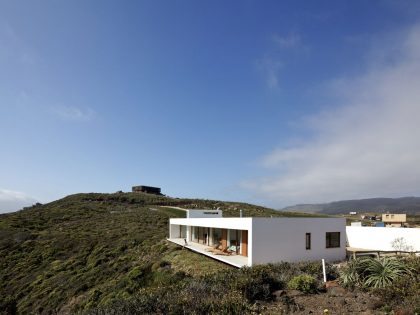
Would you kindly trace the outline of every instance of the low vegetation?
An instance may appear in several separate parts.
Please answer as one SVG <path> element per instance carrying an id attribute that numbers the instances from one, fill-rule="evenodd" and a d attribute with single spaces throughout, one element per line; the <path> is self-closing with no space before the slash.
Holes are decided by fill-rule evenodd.
<path id="1" fill-rule="evenodd" d="M 273 293 L 291 289 L 311 294 L 322 291 L 322 268 L 320 263 L 282 263 L 237 269 L 173 245 L 166 241 L 169 217 L 185 217 L 185 212 L 174 207 L 214 209 L 218 207 L 222 208 L 225 216 L 239 216 L 239 209 L 243 210 L 245 216 L 307 216 L 306 214 L 286 213 L 247 204 L 195 199 L 181 199 L 133 193 L 99 194 L 90 193 L 73 195 L 45 205 L 37 205 L 15 213 L 0 215 L 0 314 L 152 314 L 255 314 L 264 312 L 263 302 L 275 305 Z M 402 307 L 412 310 L 419 305 L 418 299 L 420 266 L 419 259 L 403 263 L 407 268 L 394 277 L 386 276 L 394 285 L 370 290 L 393 301 L 383 305 L 392 309 Z M 348 270 L 349 276 L 357 279 L 349 287 L 360 287 L 367 290 L 366 275 Z M 339 277 L 337 270 L 332 265 L 327 265 L 329 280 Z M 298 308 L 291 297 L 281 296 L 283 302 Z M 390 264 L 375 267 L 380 274 L 389 269 Z"/>
<path id="2" fill-rule="evenodd" d="M 404 260 L 395 258 L 384 258 L 375 259 L 370 257 L 368 258 L 359 258 L 351 261 L 340 273 L 340 279 L 343 285 L 352 287 L 353 286 L 358 286 L 372 288 L 383 288 L 391 285 L 398 279 L 406 275 L 412 275 L 412 269 Z"/>
<path id="3" fill-rule="evenodd" d="M 195 277 L 231 269 L 231 267 L 171 245 L 165 241 L 168 233 L 168 218 L 173 217 L 185 217 L 185 211 L 161 206 L 212 209 L 219 207 L 223 209 L 225 216 L 239 216 L 239 208 L 248 216 L 283 216 L 289 214 L 248 204 L 207 200 L 171 198 L 140 193 L 124 193 L 106 194 L 90 193 L 72 195 L 57 201 L 43 205 L 39 204 L 15 213 L 0 215 L 0 310 L 9 313 L 16 309 L 19 313 L 66 313 L 94 308 L 127 299 L 144 290 L 158 290 L 163 286 L 170 286 L 184 278 Z"/>
<path id="4" fill-rule="evenodd" d="M 346 266 L 340 270 L 340 282 L 345 286 L 349 288 L 361 288 L 369 291 L 380 297 L 385 311 L 390 311 L 394 309 L 399 309 L 404 314 L 416 314 L 420 313 L 420 257 L 411 256 L 403 258 L 382 258 L 378 259 L 370 258 L 361 258 L 350 261 Z"/>
<path id="5" fill-rule="evenodd" d="M 319 285 L 322 278 L 322 267 L 320 263 L 299 263 L 295 264 L 285 263 L 262 265 L 250 268 L 232 269 L 199 277 L 187 277 L 168 287 L 161 287 L 151 290 L 143 290 L 130 299 L 89 310 L 85 314 L 95 315 L 116 314 L 236 314 L 261 313 L 257 301 L 272 301 L 274 292 L 281 289 L 286 289 L 288 284 L 298 281 L 297 289 L 309 293 L 314 293 Z M 328 269 L 331 277 L 336 274 L 335 269 L 329 265 Z M 312 276 L 304 273 L 309 271 L 315 272 Z"/>
<path id="6" fill-rule="evenodd" d="M 290 289 L 297 290 L 301 291 L 305 293 L 316 293 L 317 291 L 317 280 L 312 276 L 306 274 L 302 274 L 294 277 L 289 281 L 287 287 Z"/>

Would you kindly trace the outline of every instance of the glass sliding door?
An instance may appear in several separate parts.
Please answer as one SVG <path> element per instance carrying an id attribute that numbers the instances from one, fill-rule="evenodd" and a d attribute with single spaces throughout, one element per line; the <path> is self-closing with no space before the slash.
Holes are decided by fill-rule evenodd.
<path id="1" fill-rule="evenodd" d="M 212 239 L 212 244 L 210 245 L 220 245 L 222 241 L 222 230 L 219 228 L 213 228 L 212 231 L 213 232 Z"/>
<path id="2" fill-rule="evenodd" d="M 198 227 L 194 226 L 192 228 L 191 226 L 192 235 L 192 239 L 190 239 L 194 242 L 198 242 Z"/>

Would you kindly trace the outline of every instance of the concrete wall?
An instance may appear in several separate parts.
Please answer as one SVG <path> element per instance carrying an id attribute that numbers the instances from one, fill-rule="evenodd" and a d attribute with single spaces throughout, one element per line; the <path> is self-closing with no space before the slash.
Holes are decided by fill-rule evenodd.
<path id="1" fill-rule="evenodd" d="M 396 238 L 403 238 L 406 244 L 413 247 L 415 251 L 420 251 L 420 228 L 393 228 L 371 227 L 360 227 L 348 226 L 346 229 L 348 243 L 350 247 L 365 249 L 390 251 L 395 250 L 391 244 Z"/>
<path id="2" fill-rule="evenodd" d="M 185 218 L 171 218 L 170 223 L 171 225 L 175 224 L 180 225 L 196 226 L 205 227 L 224 228 L 228 229 L 249 230 L 252 226 L 252 222 L 253 218 Z"/>
<path id="3" fill-rule="evenodd" d="M 290 262 L 297 261 L 326 259 L 328 261 L 337 261 L 345 259 L 346 254 L 345 229 L 345 218 L 253 218 L 252 235 L 252 265 L 257 264 L 273 262 L 286 261 Z M 340 232 L 340 248 L 326 248 L 326 232 Z M 311 233 L 311 249 L 306 251 L 306 233 Z"/>
<path id="4" fill-rule="evenodd" d="M 229 229 L 244 230 L 248 230 L 248 265 L 252 265 L 271 262 L 290 261 L 319 260 L 323 258 L 329 261 L 336 261 L 345 259 L 346 253 L 345 218 L 248 218 L 206 218 L 170 219 L 171 228 L 170 226 L 171 235 L 175 235 L 179 234 L 179 225 L 208 227 Z M 340 232 L 340 248 L 326 248 L 326 232 Z M 306 251 L 306 233 L 311 233 L 311 249 Z M 172 232 L 173 226 L 177 227 Z"/>
<path id="5" fill-rule="evenodd" d="M 181 237 L 180 232 L 180 225 L 172 224 L 170 224 L 169 230 L 170 236 L 169 234 L 169 238 L 179 238 Z"/>
<path id="6" fill-rule="evenodd" d="M 222 215 L 222 210 L 187 210 L 187 218 L 220 218 L 224 215 Z"/>

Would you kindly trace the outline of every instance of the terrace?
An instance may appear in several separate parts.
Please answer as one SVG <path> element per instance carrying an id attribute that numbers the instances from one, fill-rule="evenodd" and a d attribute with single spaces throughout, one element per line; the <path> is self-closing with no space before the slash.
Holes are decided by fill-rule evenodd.
<path id="1" fill-rule="evenodd" d="M 219 255 L 212 253 L 214 252 L 207 251 L 213 247 L 189 241 L 187 246 L 185 246 L 185 242 L 183 238 L 170 238 L 166 240 L 173 242 L 178 245 L 180 245 L 190 250 L 204 255 L 214 259 L 239 268 L 243 267 L 248 265 L 248 257 L 240 255 L 234 255 L 236 254 L 226 256 L 224 255 Z"/>

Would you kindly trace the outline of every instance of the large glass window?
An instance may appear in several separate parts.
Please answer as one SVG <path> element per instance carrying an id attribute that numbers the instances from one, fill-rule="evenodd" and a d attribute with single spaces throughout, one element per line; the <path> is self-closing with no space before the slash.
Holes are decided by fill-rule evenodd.
<path id="1" fill-rule="evenodd" d="M 229 230 L 228 233 L 228 245 L 229 249 L 238 253 L 240 252 L 241 235 L 241 231 L 239 230 Z"/>
<path id="2" fill-rule="evenodd" d="M 194 226 L 193 228 L 192 226 L 192 241 L 194 242 L 198 242 L 198 227 Z"/>
<path id="3" fill-rule="evenodd" d="M 340 247 L 340 232 L 327 232 L 326 235 L 326 248 L 335 248 Z"/>
<path id="4" fill-rule="evenodd" d="M 187 236 L 187 226 L 183 225 L 181 226 L 180 227 L 180 234 L 181 238 L 184 238 L 184 240 Z"/>
<path id="5" fill-rule="evenodd" d="M 222 233 L 220 228 L 213 228 L 212 230 L 213 234 L 212 238 L 213 244 L 210 245 L 217 245 L 221 244 Z"/>
<path id="6" fill-rule="evenodd" d="M 198 227 L 198 243 L 205 244 L 207 245 L 208 244 L 209 234 L 209 228 L 205 227 Z"/>

